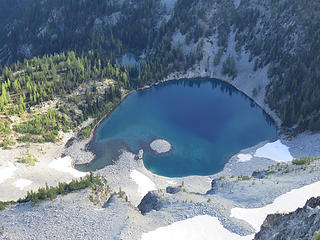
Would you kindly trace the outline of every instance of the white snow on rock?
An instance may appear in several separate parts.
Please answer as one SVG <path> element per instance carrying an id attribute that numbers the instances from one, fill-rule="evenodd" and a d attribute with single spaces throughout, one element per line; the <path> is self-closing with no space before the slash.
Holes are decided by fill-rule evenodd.
<path id="1" fill-rule="evenodd" d="M 237 156 L 239 160 L 239 162 L 246 162 L 251 160 L 252 159 L 252 155 L 250 154 L 238 154 Z"/>
<path id="2" fill-rule="evenodd" d="M 21 190 L 22 190 L 26 187 L 32 184 L 32 181 L 27 179 L 23 179 L 21 178 L 17 180 L 13 183 L 15 187 L 20 189 Z"/>
<path id="3" fill-rule="evenodd" d="M 169 152 L 171 149 L 171 144 L 167 141 L 162 139 L 158 139 L 156 140 L 152 142 L 151 142 L 150 146 L 152 150 L 160 154 L 163 153 Z"/>
<path id="4" fill-rule="evenodd" d="M 12 177 L 13 177 L 14 173 L 16 170 L 16 168 L 13 163 L 9 162 L 7 162 L 6 165 L 0 167 L 0 184 L 4 182 L 8 179 Z"/>
<path id="5" fill-rule="evenodd" d="M 223 227 L 218 218 L 207 215 L 203 215 L 176 222 L 170 225 L 165 227 L 161 227 L 153 231 L 143 234 L 141 240 L 161 240 L 165 239 L 184 240 L 213 240 L 252 240 L 254 236 L 253 235 L 241 236 L 230 231 Z"/>
<path id="6" fill-rule="evenodd" d="M 151 181 L 149 177 L 146 176 L 140 172 L 136 170 L 132 170 L 130 174 L 131 179 L 138 185 L 138 193 L 140 193 L 140 196 L 143 197 L 150 191 L 152 191 L 157 190 L 156 185 Z"/>
<path id="7" fill-rule="evenodd" d="M 289 151 L 289 147 L 285 146 L 287 145 L 282 144 L 281 140 L 277 140 L 276 142 L 270 143 L 265 144 L 264 146 L 256 150 L 254 156 L 257 157 L 267 158 L 278 162 L 288 162 L 293 160 L 293 158 Z"/>
<path id="8" fill-rule="evenodd" d="M 312 197 L 316 197 L 320 196 L 320 181 L 315 183 L 293 190 L 282 195 L 275 199 L 273 203 L 260 208 L 253 208 L 249 209 L 245 208 L 235 208 L 231 209 L 231 217 L 241 219 L 249 223 L 258 232 L 260 228 L 268 214 L 280 213 L 289 212 L 295 211 L 297 208 L 301 208 L 305 205 L 306 201 Z"/>
<path id="9" fill-rule="evenodd" d="M 68 173 L 75 177 L 82 177 L 86 176 L 87 173 L 78 171 L 72 167 L 72 158 L 69 156 L 65 156 L 67 157 L 59 158 L 57 159 L 52 161 L 48 166 L 53 169 L 60 172 Z"/>

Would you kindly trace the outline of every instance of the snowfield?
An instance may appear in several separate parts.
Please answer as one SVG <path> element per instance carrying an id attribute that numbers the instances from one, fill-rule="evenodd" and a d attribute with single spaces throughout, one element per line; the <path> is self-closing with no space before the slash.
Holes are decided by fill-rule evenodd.
<path id="1" fill-rule="evenodd" d="M 87 173 L 81 172 L 77 170 L 72 167 L 72 158 L 68 156 L 65 157 L 56 159 L 52 161 L 48 166 L 51 168 L 55 169 L 57 171 L 71 174 L 74 177 L 82 177 L 86 176 Z"/>
<path id="2" fill-rule="evenodd" d="M 141 240 L 161 240 L 165 239 L 184 240 L 213 240 L 252 240 L 254 236 L 253 235 L 241 236 L 237 234 L 231 232 L 222 226 L 218 218 L 207 215 L 203 215 L 176 222 L 170 225 L 165 227 L 161 227 L 153 231 L 143 234 Z"/>
<path id="3" fill-rule="evenodd" d="M 238 154 L 237 156 L 239 160 L 239 162 L 246 162 L 251 160 L 252 159 L 252 155 L 250 154 Z"/>
<path id="4" fill-rule="evenodd" d="M 257 232 L 261 229 L 260 228 L 268 214 L 281 213 L 294 211 L 298 208 L 303 207 L 308 199 L 312 197 L 316 197 L 320 196 L 320 181 L 309 185 L 293 190 L 282 195 L 275 199 L 273 203 L 260 208 L 254 208 L 250 209 L 244 208 L 235 208 L 231 209 L 231 217 L 241 219 L 247 222 L 254 227 Z"/>
<path id="5" fill-rule="evenodd" d="M 138 185 L 138 191 L 141 197 L 143 197 L 150 191 L 152 191 L 157 190 L 156 185 L 148 177 L 136 170 L 132 170 L 130 174 L 131 179 Z"/>
<path id="6" fill-rule="evenodd" d="M 23 179 L 21 178 L 17 180 L 14 182 L 14 185 L 15 187 L 20 189 L 21 190 L 22 190 L 28 186 L 32 184 L 32 181 L 31 181 L 27 179 Z"/>
<path id="7" fill-rule="evenodd" d="M 290 153 L 289 151 L 289 147 L 285 146 L 287 145 L 282 144 L 281 140 L 277 140 L 276 142 L 270 143 L 265 144 L 264 146 L 256 150 L 256 151 L 254 155 L 256 157 L 266 158 L 279 162 L 289 162 L 293 160 L 294 159 Z"/>
<path id="8" fill-rule="evenodd" d="M 11 162 L 7 162 L 6 166 L 0 168 L 0 183 L 2 183 L 6 181 L 8 179 L 12 177 L 13 177 L 15 170 L 16 172 L 16 167 Z"/>

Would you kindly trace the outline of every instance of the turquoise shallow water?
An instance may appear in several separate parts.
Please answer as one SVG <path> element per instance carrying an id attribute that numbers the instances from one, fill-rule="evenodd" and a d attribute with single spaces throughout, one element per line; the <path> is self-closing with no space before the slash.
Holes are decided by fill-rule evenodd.
<path id="1" fill-rule="evenodd" d="M 197 79 L 174 81 L 163 84 L 129 95 L 123 102 L 97 129 L 90 145 L 91 150 L 96 153 L 96 159 L 88 165 L 78 166 L 79 170 L 96 170 L 112 163 L 119 157 L 119 150 L 124 149 L 136 152 L 141 148 L 145 150 L 144 163 L 147 168 L 156 174 L 171 177 L 177 177 L 193 175 L 209 175 L 221 171 L 228 158 L 242 149 L 247 148 L 265 140 L 274 140 L 277 136 L 277 130 L 272 120 L 250 99 L 230 85 L 219 80 Z M 171 143 L 173 147 L 171 152 L 160 155 L 154 154 L 149 147 L 150 142 L 158 138 L 165 139 Z"/>

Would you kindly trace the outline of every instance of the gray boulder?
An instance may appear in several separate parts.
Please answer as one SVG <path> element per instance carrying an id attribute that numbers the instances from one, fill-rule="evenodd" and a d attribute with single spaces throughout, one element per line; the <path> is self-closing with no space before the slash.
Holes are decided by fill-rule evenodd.
<path id="1" fill-rule="evenodd" d="M 143 215 L 153 210 L 159 211 L 163 205 L 163 202 L 160 196 L 155 192 L 149 192 L 149 193 L 145 195 L 138 206 L 138 208 Z"/>
<path id="2" fill-rule="evenodd" d="M 170 186 L 166 187 L 166 192 L 170 194 L 175 194 L 181 191 L 182 187 L 183 186 L 171 187 L 173 186 Z"/>

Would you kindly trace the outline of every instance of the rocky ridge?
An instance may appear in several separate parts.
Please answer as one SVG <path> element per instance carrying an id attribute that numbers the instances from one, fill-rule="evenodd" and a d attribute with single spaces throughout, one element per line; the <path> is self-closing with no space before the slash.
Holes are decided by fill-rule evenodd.
<path id="1" fill-rule="evenodd" d="M 295 211 L 290 213 L 280 214 L 274 214 L 268 215 L 262 226 L 260 231 L 255 236 L 254 240 L 266 240 L 264 239 L 273 240 L 287 240 L 298 239 L 305 240 L 309 239 L 316 240 L 320 238 L 318 234 L 320 227 L 320 197 L 316 198 L 312 198 L 308 200 L 304 207 L 300 208 Z"/>

